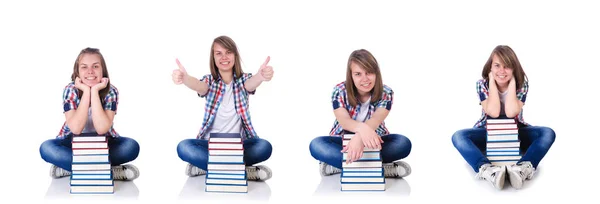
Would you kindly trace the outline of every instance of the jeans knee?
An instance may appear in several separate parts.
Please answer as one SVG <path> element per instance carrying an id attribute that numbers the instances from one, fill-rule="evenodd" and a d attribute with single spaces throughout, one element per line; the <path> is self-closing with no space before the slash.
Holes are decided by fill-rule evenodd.
<path id="1" fill-rule="evenodd" d="M 541 133 L 542 131 L 541 137 L 542 141 L 549 146 L 553 144 L 555 140 L 556 134 L 555 136 L 555 131 L 552 129 L 547 127 L 543 127 Z"/>
<path id="2" fill-rule="evenodd" d="M 452 137 L 452 142 L 455 147 L 458 147 L 466 138 L 464 134 L 462 134 L 462 131 L 458 130 L 460 131 L 455 132 Z"/>

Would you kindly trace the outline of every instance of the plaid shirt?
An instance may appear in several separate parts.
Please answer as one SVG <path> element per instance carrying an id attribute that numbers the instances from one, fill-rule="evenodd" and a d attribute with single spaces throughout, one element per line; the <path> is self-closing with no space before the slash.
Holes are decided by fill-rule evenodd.
<path id="1" fill-rule="evenodd" d="M 332 98 L 332 102 L 334 110 L 341 107 L 346 109 L 353 120 L 355 120 L 360 112 L 361 104 L 357 104 L 357 107 L 352 107 L 347 99 L 347 91 L 345 87 L 345 82 L 341 82 L 335 86 L 333 91 Z M 370 101 L 369 108 L 366 119 L 370 119 L 376 108 L 384 108 L 390 111 L 393 101 L 393 92 L 391 88 L 385 85 L 384 84 L 382 96 L 381 100 L 377 101 Z M 330 136 L 342 136 L 345 132 L 342 127 L 336 119 L 333 126 L 330 132 Z M 379 136 L 384 136 L 389 134 L 388 130 L 385 125 L 383 121 L 375 131 Z"/>
<path id="2" fill-rule="evenodd" d="M 204 118 L 202 123 L 202 127 L 197 137 L 199 139 L 208 139 L 209 135 L 207 132 L 208 128 L 212 125 L 216 116 L 218 109 L 223 97 L 222 97 L 226 90 L 225 83 L 221 78 L 213 79 L 212 74 L 207 74 L 199 80 L 208 84 L 208 92 L 204 95 L 197 94 L 201 97 L 205 97 L 206 99 Z M 248 92 L 243 84 L 252 77 L 252 73 L 244 73 L 242 77 L 236 78 L 235 72 L 233 76 L 234 79 L 232 89 L 233 89 L 234 105 L 237 115 L 240 116 L 243 128 L 242 137 L 249 139 L 254 137 L 258 138 L 258 137 L 252 124 L 249 109 L 249 94 L 254 94 L 256 91 Z"/>
<path id="3" fill-rule="evenodd" d="M 489 87 L 489 83 L 486 79 L 481 79 L 477 81 L 477 91 L 480 99 L 480 103 L 485 100 L 489 97 L 489 93 L 488 89 Z M 525 81 L 522 88 L 518 89 L 516 94 L 518 99 L 524 103 L 525 103 L 527 94 L 528 92 L 528 81 Z M 474 127 L 478 128 L 479 127 L 484 127 L 486 124 L 487 115 L 483 109 L 482 107 L 482 114 L 480 118 L 474 126 Z M 523 116 L 523 111 L 521 108 L 521 112 L 514 118 L 520 123 L 527 126 L 528 125 L 530 125 L 524 121 Z"/>
<path id="4" fill-rule="evenodd" d="M 63 94 L 63 113 L 72 110 L 76 110 L 80 102 L 79 94 L 79 90 L 75 86 L 74 82 L 70 82 L 64 89 Z M 111 85 L 108 93 L 104 99 L 105 102 L 103 106 L 105 110 L 111 110 L 116 112 L 118 103 L 118 91 L 115 86 Z M 56 138 L 64 138 L 68 135 L 72 133 L 67 125 L 66 120 Z M 113 137 L 117 137 L 119 136 L 112 126 L 110 127 L 109 134 Z"/>

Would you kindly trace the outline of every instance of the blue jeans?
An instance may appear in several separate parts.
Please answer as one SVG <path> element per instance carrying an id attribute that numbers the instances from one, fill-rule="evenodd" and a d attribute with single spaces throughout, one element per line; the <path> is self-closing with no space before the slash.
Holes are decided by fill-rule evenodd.
<path id="1" fill-rule="evenodd" d="M 551 128 L 538 126 L 521 126 L 518 131 L 520 142 L 520 153 L 522 156 L 518 162 L 527 161 L 531 162 L 534 168 L 537 168 L 539 163 L 548 151 L 555 140 L 555 133 Z M 457 131 L 452 137 L 452 142 L 455 147 L 474 170 L 476 172 L 478 172 L 480 166 L 490 162 L 484 154 L 486 147 L 486 129 L 482 127 L 483 128 L 470 128 Z"/>
<path id="2" fill-rule="evenodd" d="M 342 169 L 342 165 L 343 153 L 341 152 L 342 148 L 342 138 L 335 136 L 321 136 L 312 140 L 309 147 L 311 155 L 318 160 L 326 163 L 337 168 Z M 389 134 L 391 135 L 382 136 L 381 138 L 384 142 L 380 153 L 383 163 L 389 163 L 407 157 L 410 153 L 412 146 L 411 141 L 405 136 L 398 134 Z"/>
<path id="3" fill-rule="evenodd" d="M 208 158 L 208 140 L 200 139 L 185 139 L 178 144 L 177 149 L 178 156 L 184 161 L 189 163 L 204 170 L 207 170 Z M 244 155 L 244 159 L 245 165 L 250 166 L 267 160 L 271 156 L 272 150 L 272 145 L 266 140 L 258 138 L 252 138 L 243 140 Z"/>
<path id="4" fill-rule="evenodd" d="M 68 135 L 63 139 L 50 139 L 42 143 L 39 150 L 42 158 L 46 161 L 68 171 L 71 171 L 73 154 L 72 153 L 72 135 Z M 112 166 L 116 166 L 135 160 L 138 156 L 140 149 L 139 143 L 133 139 L 125 137 L 108 137 L 109 159 Z"/>

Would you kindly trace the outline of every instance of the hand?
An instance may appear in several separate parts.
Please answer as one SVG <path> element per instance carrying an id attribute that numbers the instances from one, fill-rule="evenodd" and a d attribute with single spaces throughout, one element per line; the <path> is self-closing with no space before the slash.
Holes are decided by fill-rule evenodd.
<path id="1" fill-rule="evenodd" d="M 96 92 L 97 91 L 104 89 L 107 86 L 109 79 L 105 77 L 103 78 L 102 78 L 100 83 L 97 84 L 92 87 L 91 86 L 91 90 Z"/>
<path id="2" fill-rule="evenodd" d="M 359 136 L 361 138 L 364 145 L 365 146 L 372 149 L 381 149 L 381 143 L 383 143 L 383 141 L 379 135 L 365 123 L 361 123 L 358 130 L 355 136 Z"/>
<path id="3" fill-rule="evenodd" d="M 516 80 L 514 76 L 513 76 L 509 82 L 509 89 L 512 90 L 516 90 Z"/>
<path id="4" fill-rule="evenodd" d="M 350 141 L 342 150 L 341 152 L 344 153 L 346 152 L 347 154 L 346 160 L 346 164 L 348 164 L 358 160 L 363 156 L 363 153 L 364 147 L 362 139 L 356 135 L 355 135 Z"/>
<path id="5" fill-rule="evenodd" d="M 274 72 L 272 66 L 269 66 L 268 64 L 270 60 L 270 55 L 261 66 L 258 71 L 258 74 L 261 75 L 262 79 L 262 81 L 269 81 L 272 79 Z"/>
<path id="6" fill-rule="evenodd" d="M 176 62 L 179 68 L 175 70 L 173 70 L 172 77 L 173 82 L 177 85 L 182 84 L 184 80 L 184 77 L 187 76 L 187 72 L 183 66 L 177 58 L 176 61 Z"/>
<path id="7" fill-rule="evenodd" d="M 492 73 L 491 69 L 488 75 L 488 78 L 489 82 L 494 82 L 495 81 L 493 71 Z"/>
<path id="8" fill-rule="evenodd" d="M 90 90 L 90 87 L 82 82 L 82 80 L 78 77 L 77 76 L 74 82 L 75 82 L 75 87 L 80 90 L 86 92 Z"/>

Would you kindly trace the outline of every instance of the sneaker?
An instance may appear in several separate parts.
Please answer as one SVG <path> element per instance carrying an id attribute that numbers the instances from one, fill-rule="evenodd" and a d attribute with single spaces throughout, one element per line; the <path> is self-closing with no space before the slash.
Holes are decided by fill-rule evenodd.
<path id="1" fill-rule="evenodd" d="M 320 162 L 320 174 L 323 176 L 327 176 L 339 173 L 341 173 L 341 170 L 328 164 L 324 162 Z"/>
<path id="2" fill-rule="evenodd" d="M 186 172 L 185 172 L 187 176 L 193 177 L 201 175 L 205 175 L 207 172 L 204 170 L 189 163 L 188 163 L 186 168 Z"/>
<path id="3" fill-rule="evenodd" d="M 139 170 L 135 166 L 130 164 L 126 164 L 126 165 L 113 166 L 112 169 L 112 175 L 114 180 L 133 180 L 139 177 Z"/>
<path id="4" fill-rule="evenodd" d="M 263 165 L 259 165 L 257 166 L 246 166 L 246 168 L 247 180 L 256 181 L 264 181 L 269 179 L 272 177 L 272 173 L 271 169 Z"/>
<path id="5" fill-rule="evenodd" d="M 513 187 L 517 189 L 521 189 L 523 185 L 523 182 L 527 179 L 532 179 L 535 170 L 532 165 L 531 162 L 526 161 L 518 164 L 513 164 L 509 166 L 506 167 L 511 185 Z"/>
<path id="6" fill-rule="evenodd" d="M 71 172 L 61 168 L 55 165 L 51 165 L 50 172 L 50 176 L 53 178 L 59 178 L 69 176 L 71 175 Z"/>
<path id="7" fill-rule="evenodd" d="M 479 172 L 476 174 L 476 178 L 479 179 L 483 179 L 488 181 L 491 182 L 494 187 L 500 190 L 503 188 L 504 183 L 505 179 L 506 169 L 504 166 L 500 166 L 492 165 L 488 163 L 483 165 L 479 168 Z"/>
<path id="8" fill-rule="evenodd" d="M 383 164 L 384 170 L 384 176 L 388 178 L 402 178 L 407 176 L 411 174 L 411 168 L 409 164 L 403 161 L 395 161 L 397 162 L 387 163 Z"/>

